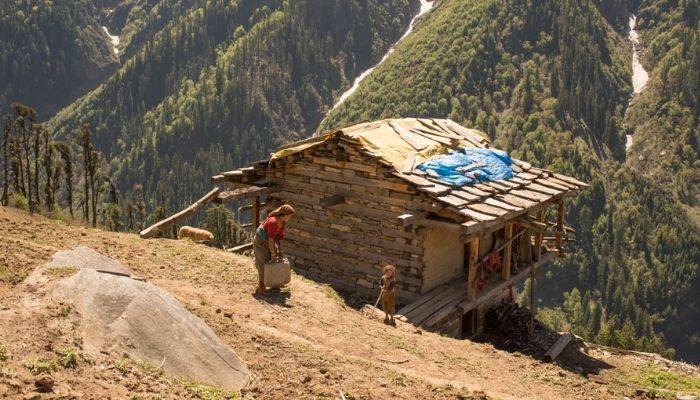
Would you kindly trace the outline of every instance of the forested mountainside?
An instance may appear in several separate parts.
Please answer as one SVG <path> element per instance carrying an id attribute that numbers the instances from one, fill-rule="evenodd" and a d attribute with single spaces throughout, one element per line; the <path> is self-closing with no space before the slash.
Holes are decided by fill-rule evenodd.
<path id="1" fill-rule="evenodd" d="M 0 111 L 9 111 L 11 102 L 17 101 L 29 104 L 40 111 L 40 116 L 47 118 L 93 88 L 117 69 L 118 61 L 105 34 L 96 19 L 97 11 L 91 0 L 57 1 L 0 0 L 0 72 Z"/>
<path id="2" fill-rule="evenodd" d="M 565 1 L 444 0 L 438 3 L 415 32 L 399 45 L 394 54 L 365 80 L 358 90 L 320 124 L 321 131 L 363 120 L 400 116 L 443 117 L 486 131 L 496 146 L 534 164 L 576 176 L 591 183 L 591 188 L 569 202 L 567 220 L 577 230 L 577 243 L 565 257 L 550 268 L 537 286 L 543 303 L 552 307 L 540 315 L 558 327 L 570 323 L 576 333 L 603 344 L 673 353 L 684 359 L 700 361 L 700 241 L 697 222 L 691 222 L 679 199 L 690 205 L 697 190 L 698 80 L 698 2 L 645 0 L 639 9 L 641 34 L 648 46 L 644 63 L 652 69 L 650 89 L 633 105 L 628 127 L 624 123 L 631 92 L 631 44 L 620 18 L 638 10 L 633 2 Z M 627 130 L 633 130 L 640 144 L 634 146 L 631 157 L 643 151 L 650 153 L 639 162 L 627 162 L 623 137 Z M 666 161 L 657 164 L 659 152 L 666 148 Z M 675 195 L 666 190 L 674 186 Z"/>
<path id="3" fill-rule="evenodd" d="M 637 25 L 647 46 L 642 61 L 652 78 L 646 88 L 636 100 L 631 104 L 627 122 L 629 133 L 633 134 L 634 144 L 628 158 L 628 165 L 673 193 L 674 198 L 686 206 L 696 225 L 700 225 L 700 191 L 698 187 L 700 180 L 700 163 L 698 156 L 700 148 L 700 33 L 698 22 L 700 7 L 696 1 L 655 1 L 642 3 L 637 15 Z"/>
<path id="4" fill-rule="evenodd" d="M 121 35 L 124 42 L 122 64 L 118 72 L 92 92 L 59 113 L 50 123 L 58 138 L 75 136 L 83 124 L 91 125 L 95 146 L 111 159 L 110 172 L 125 196 L 134 184 L 142 184 L 145 197 L 155 203 L 163 200 L 171 210 L 189 202 L 209 190 L 208 177 L 227 168 L 264 157 L 275 147 L 288 140 L 298 139 L 313 131 L 341 89 L 349 86 L 355 75 L 378 59 L 406 28 L 419 3 L 407 0 L 304 1 L 252 0 L 225 1 L 221 0 L 161 0 L 131 4 Z"/>

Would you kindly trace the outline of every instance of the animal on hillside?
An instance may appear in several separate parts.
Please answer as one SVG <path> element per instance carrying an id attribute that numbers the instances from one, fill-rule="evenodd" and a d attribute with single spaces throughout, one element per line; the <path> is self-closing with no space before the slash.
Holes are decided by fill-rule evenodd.
<path id="1" fill-rule="evenodd" d="M 211 241 L 214 239 L 214 235 L 210 232 L 206 230 L 192 227 L 188 226 L 184 226 L 179 229 L 178 235 L 178 239 L 188 238 L 196 242 L 201 241 Z"/>

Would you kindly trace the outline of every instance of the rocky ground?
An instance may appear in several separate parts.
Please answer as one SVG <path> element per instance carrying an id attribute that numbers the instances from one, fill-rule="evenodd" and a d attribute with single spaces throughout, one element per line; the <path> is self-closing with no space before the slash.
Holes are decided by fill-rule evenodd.
<path id="1" fill-rule="evenodd" d="M 456 340 L 402 325 L 394 327 L 383 324 L 378 315 L 349 307 L 333 289 L 295 275 L 289 288 L 267 297 L 253 297 L 256 277 L 251 259 L 189 242 L 163 239 L 143 240 L 134 234 L 112 233 L 35 216 L 16 209 L 0 208 L 0 398 L 35 399 L 161 399 L 190 398 L 214 399 L 238 396 L 253 399 L 377 399 L 581 399 L 668 398 L 700 392 L 700 373 L 696 367 L 663 359 L 658 356 L 593 346 L 573 350 L 579 358 L 551 365 L 518 351 L 497 349 L 493 344 Z M 206 321 L 226 344 L 230 345 L 256 375 L 254 381 L 239 394 L 228 394 L 218 388 L 182 377 L 170 376 L 156 365 L 111 352 L 92 354 L 82 349 L 81 321 L 72 304 L 50 304 L 22 281 L 38 266 L 47 262 L 56 251 L 72 248 L 83 244 L 123 263 L 132 272 L 170 292 L 191 311 Z M 68 267 L 51 279 L 60 279 L 74 272 Z"/>

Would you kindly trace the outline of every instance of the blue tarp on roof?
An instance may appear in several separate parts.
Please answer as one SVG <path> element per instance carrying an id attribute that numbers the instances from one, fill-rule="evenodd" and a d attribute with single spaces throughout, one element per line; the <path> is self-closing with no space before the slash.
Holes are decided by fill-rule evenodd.
<path id="1" fill-rule="evenodd" d="M 421 163 L 417 168 L 449 184 L 456 186 L 474 185 L 476 183 L 486 181 L 494 181 L 508 179 L 513 177 L 511 166 L 513 162 L 508 154 L 500 150 L 481 148 L 462 148 L 452 153 Z"/>

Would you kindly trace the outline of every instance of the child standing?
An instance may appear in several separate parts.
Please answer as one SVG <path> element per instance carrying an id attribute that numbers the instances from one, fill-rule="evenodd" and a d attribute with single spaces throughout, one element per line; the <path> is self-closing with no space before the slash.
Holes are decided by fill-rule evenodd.
<path id="1" fill-rule="evenodd" d="M 385 313 L 385 321 L 392 324 L 394 323 L 395 303 L 395 295 L 394 291 L 395 285 L 395 267 L 392 265 L 386 265 L 383 270 L 383 275 L 380 281 L 382 292 L 381 297 L 382 308 Z"/>

